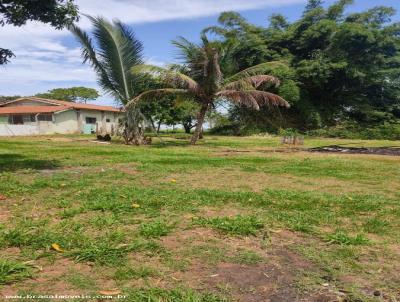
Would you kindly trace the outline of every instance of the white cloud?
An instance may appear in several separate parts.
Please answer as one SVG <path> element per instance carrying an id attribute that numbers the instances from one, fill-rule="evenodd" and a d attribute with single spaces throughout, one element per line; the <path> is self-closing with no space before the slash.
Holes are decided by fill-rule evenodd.
<path id="1" fill-rule="evenodd" d="M 78 48 L 65 46 L 65 41 L 70 34 L 67 30 L 56 30 L 47 25 L 31 22 L 22 27 L 5 26 L 0 28 L 0 35 L 1 47 L 12 49 L 16 56 L 12 59 L 12 63 L 0 68 L 0 95 L 8 95 L 12 94 L 27 95 L 45 91 L 52 88 L 72 85 L 83 85 L 95 87 L 96 78 L 89 66 L 81 64 L 80 52 Z M 187 19 L 213 15 L 228 10 L 247 10 L 265 7 L 279 6 L 305 2 L 305 0 L 183 0 L 155 0 L 151 1 L 141 0 L 75 0 L 82 14 L 101 15 L 109 19 L 117 18 L 126 23 L 142 23 L 178 19 Z M 79 25 L 87 29 L 90 25 L 87 18 L 82 17 Z M 164 62 L 160 62 L 155 58 L 147 58 L 148 62 L 158 65 L 164 65 Z"/>
<path id="2" fill-rule="evenodd" d="M 274 7 L 306 2 L 306 0 L 213 0 L 154 0 L 150 1 L 142 0 L 104 0 L 100 1 L 86 0 L 79 0 L 77 3 L 82 13 L 93 15 L 95 16 L 100 15 L 110 18 L 119 18 L 122 22 L 136 23 L 153 22 L 177 19 L 187 19 L 215 15 L 221 12 L 229 10 L 241 11 L 267 7 Z M 82 20 L 83 25 L 87 25 L 86 21 Z"/>

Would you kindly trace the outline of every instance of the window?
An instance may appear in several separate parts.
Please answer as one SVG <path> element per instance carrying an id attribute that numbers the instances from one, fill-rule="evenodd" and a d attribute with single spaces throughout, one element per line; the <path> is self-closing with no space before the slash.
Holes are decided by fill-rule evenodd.
<path id="1" fill-rule="evenodd" d="M 19 124 L 30 123 L 35 122 L 35 116 L 33 115 L 13 115 L 9 116 L 9 124 Z"/>
<path id="2" fill-rule="evenodd" d="M 106 122 L 109 123 L 110 123 L 110 119 L 106 119 Z"/>
<path id="3" fill-rule="evenodd" d="M 92 117 L 86 117 L 86 124 L 96 124 L 96 120 L 97 122 L 96 118 Z"/>
<path id="4" fill-rule="evenodd" d="M 35 122 L 35 118 L 34 115 L 24 115 L 22 116 L 23 118 L 23 123 L 28 123 Z"/>
<path id="5" fill-rule="evenodd" d="M 51 121 L 49 122 L 53 121 L 52 114 L 39 114 L 37 118 L 38 118 L 38 121 Z"/>

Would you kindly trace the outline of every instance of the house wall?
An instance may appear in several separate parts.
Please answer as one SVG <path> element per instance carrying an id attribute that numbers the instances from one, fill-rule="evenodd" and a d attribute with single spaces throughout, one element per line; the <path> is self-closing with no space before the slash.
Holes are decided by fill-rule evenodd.
<path id="1" fill-rule="evenodd" d="M 81 110 L 82 122 L 84 126 L 86 123 L 86 117 L 96 118 L 97 130 L 98 128 L 99 133 L 103 133 L 103 134 L 112 132 L 112 128 L 116 131 L 118 127 L 118 119 L 121 115 L 120 113 L 114 112 L 101 111 L 87 110 Z M 110 121 L 108 124 L 106 121 L 108 118 Z"/>
<path id="2" fill-rule="evenodd" d="M 5 124 L 0 124 L 0 136 L 18 136 L 35 135 L 39 135 L 39 133 L 38 129 L 36 125 L 17 125 L 9 124 L 3 123 Z"/>
<path id="3" fill-rule="evenodd" d="M 82 119 L 82 124 L 79 128 L 78 118 L 78 114 L 76 110 L 68 110 L 53 114 L 53 121 L 41 121 L 22 124 L 24 125 L 14 125 L 8 124 L 8 116 L 0 116 L 0 136 L 13 136 L 59 134 L 66 134 L 83 133 L 86 122 L 86 117 L 96 118 L 96 126 L 94 127 L 94 131 L 98 130 L 100 134 L 112 133 L 112 130 L 116 131 L 118 127 L 118 119 L 122 114 L 111 112 L 106 112 L 91 110 L 80 110 L 80 114 Z M 110 119 L 110 123 L 106 123 L 106 119 Z"/>
<path id="4" fill-rule="evenodd" d="M 75 110 L 69 110 L 53 114 L 53 121 L 39 121 L 36 123 L 31 124 L 37 124 L 40 134 L 69 134 L 80 133 L 78 128 L 77 117 Z"/>

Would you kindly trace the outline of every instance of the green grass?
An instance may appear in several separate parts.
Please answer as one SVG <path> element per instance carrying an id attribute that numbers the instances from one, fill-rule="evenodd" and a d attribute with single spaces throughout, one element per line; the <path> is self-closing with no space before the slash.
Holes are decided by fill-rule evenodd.
<path id="1" fill-rule="evenodd" d="M 122 267 L 120 268 L 115 272 L 114 279 L 119 280 L 127 280 L 145 278 L 154 277 L 159 275 L 159 273 L 153 268 L 145 266 L 139 266 L 137 267 Z"/>
<path id="2" fill-rule="evenodd" d="M 71 271 L 69 271 L 65 279 L 70 284 L 75 288 L 82 290 L 88 289 L 92 289 L 97 287 L 96 283 L 90 277 L 90 276 L 83 274 L 79 272 Z"/>
<path id="3" fill-rule="evenodd" d="M 249 265 L 258 263 L 263 262 L 264 258 L 259 254 L 251 250 L 247 250 L 241 249 L 232 257 L 232 261 L 236 263 Z"/>
<path id="4" fill-rule="evenodd" d="M 400 277 L 394 268 L 400 265 L 397 252 L 400 244 L 400 159 L 395 157 L 294 152 L 280 145 L 278 137 L 229 137 L 207 136 L 195 147 L 189 146 L 185 140 L 163 135 L 166 145 L 160 144 L 156 138 L 152 146 L 126 146 L 115 140 L 111 145 L 90 144 L 91 136 L 63 136 L 20 138 L 1 138 L 0 143 L 0 194 L 7 197 L 0 205 L 0 261 L 3 265 L 0 279 L 6 291 L 12 286 L 23 292 L 52 292 L 60 280 L 68 285 L 83 293 L 93 293 L 103 289 L 117 288 L 127 295 L 126 301 L 212 301 L 238 300 L 241 295 L 264 295 L 255 287 L 244 287 L 236 280 L 246 280 L 255 267 L 278 265 L 283 272 L 288 269 L 291 280 L 303 290 L 299 294 L 320 292 L 324 282 L 349 292 L 348 297 L 362 297 L 366 302 L 374 298 L 369 295 L 377 287 L 390 297 L 395 296 Z M 334 145 L 353 146 L 400 146 L 400 142 L 306 138 L 305 147 Z M 278 292 L 292 290 L 278 278 L 275 283 Z M 62 270 L 58 277 L 46 278 L 45 272 Z M 41 280 L 34 286 L 25 280 L 31 277 Z M 55 242 L 64 250 L 59 253 L 50 247 Z M 201 290 L 190 289 L 195 284 L 201 284 Z M 92 282 L 83 282 L 89 275 Z M 308 262 L 297 267 L 303 260 Z"/>
<path id="5" fill-rule="evenodd" d="M 254 216 L 243 216 L 239 215 L 235 217 L 220 217 L 210 218 L 198 217 L 193 220 L 193 224 L 212 228 L 227 234 L 242 235 L 256 235 L 257 231 L 263 228 L 264 225 L 261 220 Z"/>
<path id="6" fill-rule="evenodd" d="M 157 238 L 163 236 L 165 236 L 170 233 L 173 227 L 173 226 L 168 224 L 165 222 L 161 220 L 156 220 L 152 221 L 149 221 L 144 223 L 140 225 L 139 231 L 141 235 L 147 238 Z"/>
<path id="7" fill-rule="evenodd" d="M 127 302 L 161 302 L 159 301 L 168 302 L 225 302 L 229 300 L 220 297 L 219 296 L 211 293 L 207 293 L 199 294 L 192 290 L 183 288 L 179 288 L 170 290 L 161 289 L 157 288 L 151 288 L 147 289 L 134 289 L 129 291 L 128 294 Z"/>
<path id="8" fill-rule="evenodd" d="M 28 266 L 28 265 L 21 262 L 9 259 L 0 259 L 0 285 L 3 284 L 7 284 L 11 283 L 28 278 L 32 277 L 32 267 Z"/>
<path id="9" fill-rule="evenodd" d="M 343 231 L 339 230 L 332 234 L 329 234 L 326 238 L 329 243 L 347 245 L 363 245 L 369 243 L 369 241 L 364 235 L 360 234 L 358 234 L 354 236 L 349 235 Z"/>

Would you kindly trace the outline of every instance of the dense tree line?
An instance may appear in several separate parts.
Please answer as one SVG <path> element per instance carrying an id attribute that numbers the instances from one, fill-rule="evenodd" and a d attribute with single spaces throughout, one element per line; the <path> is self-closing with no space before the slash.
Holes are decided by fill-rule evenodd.
<path id="1" fill-rule="evenodd" d="M 149 124 L 153 131 L 158 131 L 161 124 L 171 125 L 182 124 L 187 134 L 195 127 L 198 138 L 203 123 L 206 118 L 217 133 L 242 134 L 277 130 L 287 128 L 323 134 L 341 135 L 341 127 L 348 133 L 363 133 L 364 138 L 374 137 L 400 138 L 400 24 L 391 21 L 396 12 L 393 8 L 380 6 L 358 13 L 346 13 L 346 8 L 352 4 L 353 0 L 339 0 L 329 6 L 325 6 L 322 0 L 309 0 L 300 18 L 293 22 L 278 14 L 272 15 L 265 27 L 252 24 L 236 12 L 223 12 L 218 19 L 219 25 L 206 28 L 201 32 L 201 43 L 197 44 L 182 38 L 174 43 L 183 54 L 181 65 L 172 65 L 164 70 L 154 67 L 144 73 L 140 72 L 143 61 L 141 42 L 136 39 L 132 29 L 118 21 L 109 22 L 103 18 L 89 18 L 95 27 L 93 33 L 87 33 L 70 24 L 77 19 L 77 12 L 72 0 L 55 0 L 34 8 L 26 1 L 0 1 L 0 26 L 8 23 L 21 26 L 28 20 L 38 20 L 60 28 L 67 25 L 81 44 L 83 60 L 90 63 L 96 72 L 100 86 L 122 105 L 132 104 L 127 110 L 126 127 L 126 141 L 140 144 L 143 140 L 145 124 Z M 81 86 L 74 92 L 56 89 L 40 96 L 80 101 L 95 99 L 98 95 L 96 91 L 83 91 Z M 278 95 L 291 104 L 289 109 L 276 107 Z M 230 86 L 225 82 L 239 72 L 243 76 Z M 228 113 L 224 118 L 217 108 L 221 104 L 228 108 Z M 12 3 L 18 3 L 18 11 L 8 10 Z M 0 63 L 5 63 L 10 56 L 2 53 Z"/>
<path id="2" fill-rule="evenodd" d="M 290 110 L 273 110 L 265 109 L 258 112 L 235 106 L 231 108 L 229 118 L 231 123 L 225 127 L 236 127 L 237 132 L 244 129 L 275 130 L 280 127 L 307 130 L 347 123 L 355 123 L 362 126 L 369 126 L 398 123 L 400 116 L 400 23 L 391 22 L 395 9 L 380 6 L 360 13 L 345 14 L 345 10 L 348 5 L 352 4 L 352 0 L 341 0 L 328 7 L 324 7 L 322 1 L 310 0 L 300 19 L 292 23 L 281 15 L 272 15 L 269 20 L 269 26 L 261 27 L 249 23 L 240 14 L 233 12 L 222 13 L 219 18 L 219 26 L 206 28 L 203 33 L 215 33 L 230 51 L 232 60 L 229 69 L 242 70 L 250 66 L 270 61 L 279 61 L 285 63 L 270 71 L 283 80 L 278 92 L 293 105 Z"/>

